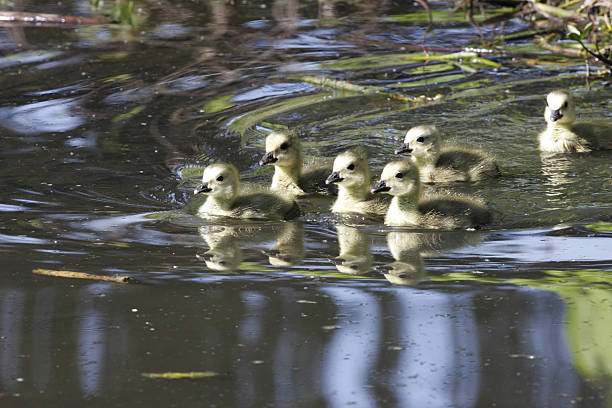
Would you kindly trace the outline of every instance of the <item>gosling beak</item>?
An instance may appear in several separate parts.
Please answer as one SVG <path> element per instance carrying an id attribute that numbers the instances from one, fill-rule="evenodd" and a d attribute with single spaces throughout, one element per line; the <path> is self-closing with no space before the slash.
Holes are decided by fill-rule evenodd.
<path id="1" fill-rule="evenodd" d="M 391 188 L 387 186 L 384 180 L 380 180 L 375 184 L 371 190 L 372 193 L 385 192 L 389 191 Z"/>
<path id="2" fill-rule="evenodd" d="M 409 153 L 410 153 L 414 150 L 410 148 L 408 143 L 403 143 L 402 146 L 394 151 L 394 154 Z"/>
<path id="3" fill-rule="evenodd" d="M 196 195 L 200 193 L 206 193 L 211 191 L 212 189 L 208 187 L 208 183 L 203 183 L 199 185 L 194 189 L 194 195 Z"/>
<path id="4" fill-rule="evenodd" d="M 342 181 L 343 179 L 339 174 L 339 173 L 335 171 L 333 172 L 332 172 L 326 180 L 325 183 L 328 184 L 329 184 Z"/>
<path id="5" fill-rule="evenodd" d="M 278 160 L 275 156 L 274 158 L 274 152 L 272 151 L 267 153 L 260 159 L 259 164 L 261 166 L 263 166 L 267 164 L 276 162 Z"/>
<path id="6" fill-rule="evenodd" d="M 554 122 L 563 117 L 563 112 L 562 114 L 561 109 L 556 109 L 558 110 L 551 110 L 550 120 Z"/>
<path id="7" fill-rule="evenodd" d="M 340 257 L 335 257 L 337 258 L 328 258 L 328 261 L 334 265 L 342 265 L 345 261 L 345 259 Z"/>
<path id="8" fill-rule="evenodd" d="M 196 258 L 200 260 L 209 261 L 210 261 L 213 259 L 214 255 L 208 252 L 206 252 L 202 254 L 196 254 Z"/>
<path id="9" fill-rule="evenodd" d="M 394 269 L 392 265 L 386 264 L 388 265 L 379 265 L 374 267 L 374 269 L 375 271 L 383 274 L 387 274 L 388 273 Z"/>

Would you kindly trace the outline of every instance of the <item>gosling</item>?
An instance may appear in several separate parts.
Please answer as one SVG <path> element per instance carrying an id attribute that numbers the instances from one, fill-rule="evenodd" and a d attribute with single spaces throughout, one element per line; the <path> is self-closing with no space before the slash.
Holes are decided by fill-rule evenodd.
<path id="1" fill-rule="evenodd" d="M 591 121 L 587 122 L 576 121 L 575 103 L 572 94 L 565 90 L 554 90 L 546 96 L 546 106 L 544 116 L 547 123 L 546 129 L 539 134 L 539 150 L 543 152 L 559 153 L 576 152 L 589 152 L 593 150 L 601 150 L 612 149 L 612 124 Z"/>
<path id="2" fill-rule="evenodd" d="M 383 170 L 380 181 L 376 183 L 372 189 L 372 193 L 385 192 L 394 196 L 385 217 L 385 225 L 394 226 L 447 229 L 470 228 L 478 227 L 490 221 L 490 213 L 482 202 L 475 199 L 453 195 L 437 195 L 421 200 L 421 187 L 419 171 L 416 165 L 411 160 L 401 160 L 388 163 Z"/>
<path id="3" fill-rule="evenodd" d="M 239 173 L 234 165 L 222 163 L 216 163 L 208 166 L 204 169 L 202 184 L 195 188 L 194 195 L 202 193 L 207 195 L 206 201 L 197 209 L 197 214 L 201 217 L 206 218 L 225 217 L 245 219 L 286 220 L 299 216 L 299 208 L 296 202 L 276 194 L 262 192 L 246 194 L 240 192 Z"/>
<path id="4" fill-rule="evenodd" d="M 269 134 L 266 139 L 266 153 L 258 163 L 262 166 L 269 164 L 273 164 L 275 168 L 271 186 L 271 190 L 288 194 L 295 196 L 299 196 L 311 193 L 331 193 L 330 189 L 325 183 L 326 177 L 332 171 L 327 167 L 316 167 L 304 169 L 301 145 L 298 136 L 291 132 L 281 131 L 277 131 Z"/>
<path id="5" fill-rule="evenodd" d="M 333 171 L 326 180 L 326 184 L 336 183 L 338 186 L 338 195 L 331 209 L 333 213 L 349 213 L 362 215 L 368 217 L 384 217 L 388 209 L 390 201 L 390 196 L 375 196 L 370 191 L 370 183 L 371 177 L 366 155 L 364 149 L 357 149 L 344 152 L 337 156 L 333 164 Z"/>
<path id="6" fill-rule="evenodd" d="M 420 170 L 421 181 L 425 183 L 465 182 L 477 181 L 489 178 L 498 177 L 500 173 L 499 167 L 492 156 L 482 151 L 461 147 L 453 147 L 445 148 L 441 146 L 442 142 L 440 134 L 436 126 L 432 125 L 422 125 L 411 128 L 407 133 L 403 145 L 393 153 L 397 154 L 409 153 Z"/>

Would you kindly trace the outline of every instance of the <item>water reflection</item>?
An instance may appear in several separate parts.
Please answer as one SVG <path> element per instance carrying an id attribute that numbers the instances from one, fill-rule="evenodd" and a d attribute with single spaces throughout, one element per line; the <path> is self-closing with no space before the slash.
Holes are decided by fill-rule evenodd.
<path id="1" fill-rule="evenodd" d="M 60 289 L 71 296 L 57 296 L 58 288 L 46 287 L 33 290 L 5 288 L 0 291 L 0 388 L 4 393 L 31 395 L 62 393 L 76 398 L 131 395 L 135 386 L 155 395 L 159 403 L 177 401 L 174 392 L 188 392 L 189 383 L 166 383 L 170 396 L 153 392 L 160 385 L 141 378 L 140 372 L 173 370 L 184 371 L 207 369 L 222 373 L 222 380 L 197 383 L 210 402 L 223 406 L 245 406 L 249 395 L 261 406 L 273 401 L 280 404 L 340 407 L 352 402 L 361 406 L 395 405 L 473 406 L 479 401 L 500 405 L 510 401 L 531 406 L 566 406 L 575 396 L 605 396 L 610 390 L 609 331 L 605 329 L 611 297 L 603 274 L 551 272 L 541 280 L 516 280 L 521 286 L 505 289 L 472 287 L 462 283 L 449 293 L 450 286 L 423 288 L 391 286 L 385 291 L 368 287 L 332 285 L 315 281 L 252 285 L 245 289 L 243 282 L 227 280 L 220 285 L 185 288 L 179 290 L 143 285 L 120 287 L 104 284 L 76 284 L 74 289 Z M 398 259 L 414 253 L 414 239 L 397 233 L 390 240 L 401 243 Z M 564 279 L 568 284 L 559 286 L 555 280 Z M 501 383 L 496 380 L 505 374 L 509 378 Z M 589 381 L 584 383 L 575 368 Z M 548 289 L 558 290 L 560 298 Z"/>
<path id="2" fill-rule="evenodd" d="M 196 255 L 198 259 L 203 260 L 208 268 L 215 271 L 235 272 L 239 270 L 244 260 L 243 249 L 264 248 L 259 251 L 267 256 L 270 265 L 278 267 L 287 267 L 299 264 L 303 260 L 305 252 L 304 243 L 304 225 L 298 221 L 293 222 L 282 222 L 274 225 L 242 223 L 225 225 L 221 223 L 201 225 L 198 229 L 199 233 L 209 248 L 207 251 Z"/>
<path id="3" fill-rule="evenodd" d="M 105 363 L 107 351 L 109 330 L 101 330 L 105 325 L 106 312 L 96 307 L 96 296 L 99 290 L 98 285 L 91 285 L 81 290 L 77 298 L 79 304 L 87 318 L 79 320 L 79 325 L 76 330 L 79 340 L 77 346 L 77 357 L 78 377 L 83 396 L 88 397 L 99 395 L 102 391 L 103 374 L 106 368 Z"/>
<path id="4" fill-rule="evenodd" d="M 263 252 L 268 256 L 268 260 L 271 265 L 279 267 L 285 267 L 297 265 L 302 262 L 305 254 L 304 237 L 304 224 L 300 221 L 282 222 L 280 230 L 276 239 L 276 243 L 274 247 Z"/>
<path id="5" fill-rule="evenodd" d="M 336 267 L 339 272 L 351 275 L 361 274 L 365 274 L 371 270 L 373 260 L 373 256 L 370 247 L 371 239 L 368 232 L 355 227 L 344 225 L 336 225 L 339 250 L 339 256 L 330 260 Z"/>
<path id="6" fill-rule="evenodd" d="M 370 374 L 376 370 L 376 363 L 377 351 L 381 350 L 381 308 L 374 295 L 360 290 L 348 290 L 340 288 L 329 288 L 325 290 L 339 307 L 338 314 L 343 317 L 338 323 L 339 329 L 335 330 L 332 339 L 323 351 L 324 363 L 322 370 L 323 387 L 322 391 L 325 396 L 329 406 L 338 407 L 349 405 L 356 405 L 360 407 L 374 407 L 378 406 L 376 397 L 370 385 Z"/>
<path id="7" fill-rule="evenodd" d="M 540 153 L 541 163 L 541 170 L 543 175 L 547 181 L 547 189 L 546 194 L 550 200 L 562 201 L 566 195 L 566 188 L 568 184 L 573 184 L 579 176 L 577 173 L 577 166 L 580 162 L 580 158 L 572 157 L 576 154 Z"/>
<path id="8" fill-rule="evenodd" d="M 564 271 L 549 270 L 542 278 L 533 281 L 515 280 L 516 283 L 558 294 L 566 305 L 564 330 L 567 343 L 574 365 L 583 377 L 599 386 L 612 382 L 612 355 L 608 352 L 612 347 L 612 315 L 608 312 L 612 304 L 612 292 L 610 286 L 612 279 L 609 273 L 592 270 Z"/>
<path id="9" fill-rule="evenodd" d="M 478 400 L 482 372 L 481 367 L 481 353 L 478 335 L 478 326 L 473 312 L 470 306 L 471 295 L 432 292 L 420 298 L 418 304 L 408 296 L 398 297 L 398 308 L 403 316 L 408 316 L 398 330 L 398 336 L 406 348 L 400 351 L 396 369 L 391 381 L 397 384 L 404 384 L 405 389 L 397 392 L 397 406 L 409 407 L 426 405 L 443 407 L 452 406 L 471 406 Z M 414 378 L 406 383 L 406 376 Z"/>
<path id="10" fill-rule="evenodd" d="M 42 102 L 38 102 L 16 107 L 6 108 L 0 108 L 0 124 L 5 127 L 15 132 L 30 135 L 49 132 L 64 132 L 75 129 L 84 123 L 85 119 L 80 115 L 76 113 L 77 104 L 77 100 L 73 98 L 61 98 Z"/>
<path id="11" fill-rule="evenodd" d="M 387 234 L 387 245 L 395 261 L 379 267 L 388 281 L 394 284 L 405 285 L 413 285 L 419 283 L 425 276 L 425 265 L 423 257 L 441 256 L 445 253 L 480 243 L 484 238 L 484 233 L 469 231 L 437 232 L 392 231 Z"/>
<path id="12" fill-rule="evenodd" d="M 425 269 L 423 260 L 420 253 L 423 245 L 420 235 L 414 232 L 389 232 L 387 235 L 387 241 L 389 249 L 395 261 L 380 268 L 384 273 L 384 277 L 390 282 L 394 284 L 405 285 L 412 285 L 417 283 L 422 280 L 425 274 Z"/>
<path id="13" fill-rule="evenodd" d="M 207 267 L 214 271 L 226 271 L 233 272 L 238 270 L 243 259 L 242 252 L 237 243 L 237 239 L 240 235 L 240 227 L 235 227 L 219 225 L 207 225 L 199 227 L 199 233 L 210 249 L 201 255 L 198 254 L 197 257 L 204 260 Z"/>
<path id="14" fill-rule="evenodd" d="M 11 392 L 17 392 L 19 383 L 23 381 L 24 371 L 24 359 L 19 357 L 25 353 L 24 347 L 28 347 L 24 344 L 22 337 L 24 329 L 24 325 L 26 294 L 20 289 L 1 288 L 0 293 L 0 380 L 1 389 Z"/>

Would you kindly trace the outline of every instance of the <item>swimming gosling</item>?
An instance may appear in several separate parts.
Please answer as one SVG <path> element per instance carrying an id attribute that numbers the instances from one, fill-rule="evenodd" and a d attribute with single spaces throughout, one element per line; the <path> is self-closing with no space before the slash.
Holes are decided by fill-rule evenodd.
<path id="1" fill-rule="evenodd" d="M 546 96 L 546 106 L 544 116 L 547 123 L 547 128 L 538 135 L 539 150 L 543 152 L 559 153 L 574 152 L 589 152 L 593 150 L 599 150 L 612 149 L 612 124 L 591 121 L 576 121 L 575 103 L 572 94 L 565 90 L 554 90 Z"/>
<path id="2" fill-rule="evenodd" d="M 334 183 L 338 185 L 338 195 L 332 207 L 332 212 L 337 213 L 350 213 L 373 217 L 384 217 L 388 209 L 391 200 L 389 196 L 385 196 L 375 195 L 370 192 L 370 186 L 371 180 L 370 171 L 365 152 L 361 149 L 354 149 L 342 153 L 335 158 L 333 165 L 333 172 L 327 177 L 326 182 L 328 184 Z"/>
<path id="3" fill-rule="evenodd" d="M 298 137 L 295 133 L 286 131 L 276 131 L 269 134 L 266 139 L 266 153 L 259 162 L 261 166 L 272 164 L 275 168 L 271 186 L 271 190 L 294 196 L 298 196 L 310 193 L 330 193 L 330 188 L 325 183 L 326 177 L 332 170 L 328 167 L 316 167 L 304 169 L 301 145 Z"/>
<path id="4" fill-rule="evenodd" d="M 203 193 L 208 196 L 205 202 L 198 208 L 197 213 L 200 217 L 206 218 L 225 217 L 248 219 L 285 220 L 293 218 L 299 215 L 299 208 L 296 202 L 285 198 L 277 194 L 263 192 L 246 194 L 240 192 L 239 173 L 234 165 L 222 163 L 216 163 L 208 166 L 204 169 L 202 184 L 195 188 L 194 195 Z"/>
<path id="5" fill-rule="evenodd" d="M 442 142 L 440 134 L 436 126 L 432 125 L 421 125 L 412 128 L 407 132 L 402 146 L 393 152 L 396 154 L 409 153 L 420 170 L 421 181 L 425 183 L 464 182 L 476 181 L 499 176 L 500 172 L 497 164 L 492 156 L 481 151 L 464 147 L 442 147 Z"/>
<path id="6" fill-rule="evenodd" d="M 372 189 L 372 193 L 385 192 L 394 196 L 385 217 L 385 224 L 389 226 L 398 226 L 428 228 L 451 229 L 476 227 L 490 222 L 490 213 L 482 202 L 475 199 L 453 195 L 437 195 L 421 200 L 421 187 L 419 169 L 412 161 L 406 159 L 388 163 L 383 170 L 380 181 L 376 183 Z"/>

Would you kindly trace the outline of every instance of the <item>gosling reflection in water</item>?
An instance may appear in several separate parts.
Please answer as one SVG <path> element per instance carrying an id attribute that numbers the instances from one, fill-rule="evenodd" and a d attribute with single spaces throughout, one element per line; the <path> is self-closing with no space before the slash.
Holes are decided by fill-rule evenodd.
<path id="1" fill-rule="evenodd" d="M 416 285 L 425 277 L 425 268 L 422 256 L 437 256 L 449 251 L 470 245 L 475 245 L 483 240 L 484 234 L 479 232 L 467 231 L 439 232 L 424 232 L 392 231 L 387 234 L 387 244 L 395 262 L 377 268 L 390 283 L 401 285 Z"/>
<path id="2" fill-rule="evenodd" d="M 556 154 L 540 154 L 542 175 L 548 180 L 547 184 L 549 188 L 545 189 L 548 196 L 556 196 L 562 194 L 565 196 L 566 191 L 562 186 L 576 183 L 578 176 L 577 169 L 579 166 L 579 162 L 583 160 L 580 156 L 576 157 L 576 156 Z"/>
<path id="3" fill-rule="evenodd" d="M 199 227 L 199 232 L 210 249 L 201 255 L 196 255 L 198 258 L 203 260 L 208 268 L 215 271 L 230 272 L 237 271 L 242 261 L 242 252 L 237 243 L 237 239 L 240 228 L 220 225 L 207 225 Z"/>
<path id="4" fill-rule="evenodd" d="M 299 264 L 303 260 L 305 251 L 304 248 L 304 227 L 302 222 L 286 222 L 281 225 L 281 229 L 278 235 L 275 247 L 271 249 L 262 251 L 268 256 L 269 263 L 274 266 L 283 267 L 293 266 Z"/>
<path id="5" fill-rule="evenodd" d="M 304 256 L 304 231 L 303 224 L 299 222 L 284 222 L 277 225 L 246 224 L 238 225 L 222 225 L 218 224 L 201 226 L 198 231 L 208 246 L 210 250 L 196 256 L 204 261 L 209 269 L 222 272 L 233 272 L 238 271 L 243 259 L 242 251 L 239 245 L 239 240 L 243 243 L 249 242 L 259 245 L 275 241 L 275 247 L 261 251 L 267 256 L 271 265 L 284 267 L 299 264 Z"/>
<path id="6" fill-rule="evenodd" d="M 420 253 L 422 244 L 421 236 L 417 233 L 404 231 L 390 232 L 387 235 L 387 244 L 395 262 L 379 267 L 378 270 L 382 272 L 384 277 L 391 283 L 399 285 L 413 285 L 419 283 L 423 278 L 425 274 L 424 263 Z"/>
<path id="7" fill-rule="evenodd" d="M 370 248 L 370 238 L 368 233 L 357 228 L 343 225 L 336 226 L 340 252 L 339 256 L 330 260 L 336 267 L 339 272 L 352 275 L 365 274 L 371 270 L 373 259 Z"/>

